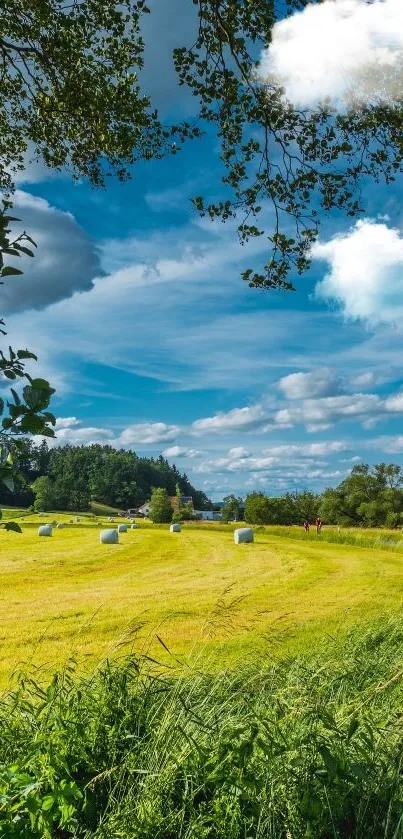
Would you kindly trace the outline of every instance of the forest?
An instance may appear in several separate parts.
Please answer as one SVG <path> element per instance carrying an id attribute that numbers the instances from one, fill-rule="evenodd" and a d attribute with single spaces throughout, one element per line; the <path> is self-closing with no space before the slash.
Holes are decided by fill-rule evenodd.
<path id="1" fill-rule="evenodd" d="M 28 438 L 22 449 L 16 451 L 14 456 L 15 480 L 13 493 L 3 484 L 0 489 L 0 504 L 27 507 L 32 505 L 42 510 L 88 511 L 92 500 L 122 508 L 137 507 L 149 499 L 153 488 L 160 487 L 166 489 L 169 495 L 174 496 L 177 483 L 183 495 L 192 496 L 196 508 L 203 508 L 208 500 L 205 494 L 195 489 L 189 481 L 186 474 L 182 474 L 162 456 L 155 458 L 140 457 L 133 451 L 117 450 L 107 445 L 72 446 L 52 447 L 45 441 L 38 444 Z"/>

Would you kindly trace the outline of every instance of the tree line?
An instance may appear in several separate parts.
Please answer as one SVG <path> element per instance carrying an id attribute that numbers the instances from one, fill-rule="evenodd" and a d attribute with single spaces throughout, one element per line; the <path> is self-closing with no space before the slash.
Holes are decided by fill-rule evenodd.
<path id="1" fill-rule="evenodd" d="M 60 510 L 83 511 L 89 510 L 91 500 L 122 508 L 138 507 L 150 498 L 153 488 L 158 487 L 165 489 L 170 496 L 175 495 L 178 485 L 183 496 L 192 496 L 196 507 L 201 508 L 208 502 L 206 495 L 193 487 L 186 474 L 182 474 L 162 456 L 155 458 L 140 457 L 134 451 L 118 450 L 108 445 L 102 445 L 49 447 L 46 440 L 38 444 L 31 440 L 26 440 L 23 448 L 14 454 L 14 464 L 16 475 L 13 493 L 4 484 L 0 488 L 0 504 L 28 507 L 32 505 L 39 510 Z"/>
<path id="2" fill-rule="evenodd" d="M 300 524 L 305 520 L 313 522 L 318 515 L 324 522 L 331 524 L 368 527 L 384 526 L 393 528 L 403 524 L 403 471 L 400 465 L 380 463 L 371 468 L 368 464 L 359 464 L 353 467 L 349 476 L 335 488 L 326 488 L 322 494 L 315 494 L 309 491 L 298 493 L 288 493 L 278 498 L 269 497 L 262 493 L 252 493 L 245 498 L 245 520 L 252 524 L 270 524 L 285 525 Z"/>

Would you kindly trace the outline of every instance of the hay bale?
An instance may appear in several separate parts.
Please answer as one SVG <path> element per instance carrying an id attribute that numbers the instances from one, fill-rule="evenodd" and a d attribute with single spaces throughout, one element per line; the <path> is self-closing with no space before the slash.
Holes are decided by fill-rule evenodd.
<path id="1" fill-rule="evenodd" d="M 118 525 L 118 531 L 119 533 L 123 533 L 127 532 L 128 528 L 127 524 L 123 523 Z"/>
<path id="2" fill-rule="evenodd" d="M 80 517 L 76 517 L 76 522 L 80 522 L 81 520 L 81 518 Z"/>
<path id="3" fill-rule="evenodd" d="M 119 544 L 119 537 L 117 529 L 105 529 L 100 532 L 100 543 L 105 544 Z"/>
<path id="4" fill-rule="evenodd" d="M 131 526 L 132 531 L 133 529 L 137 529 L 137 525 L 136 523 L 132 523 Z"/>
<path id="5" fill-rule="evenodd" d="M 239 528 L 234 531 L 234 540 L 235 544 L 250 543 L 254 542 L 254 536 L 252 528 Z"/>
<path id="6" fill-rule="evenodd" d="M 175 523 L 170 525 L 170 532 L 181 532 L 181 528 L 179 524 L 177 523 Z"/>
<path id="7" fill-rule="evenodd" d="M 38 528 L 38 536 L 48 536 L 48 537 L 52 536 L 52 525 L 48 524 L 50 525 L 43 525 Z"/>
<path id="8" fill-rule="evenodd" d="M 60 524 L 57 524 L 57 529 L 63 529 L 64 525 L 62 523 L 58 523 Z"/>
<path id="9" fill-rule="evenodd" d="M 57 520 L 54 520 L 51 522 L 52 526 L 56 526 L 58 524 Z"/>
<path id="10" fill-rule="evenodd" d="M 69 522 L 71 524 L 75 523 L 74 522 L 74 519 L 70 519 Z"/>

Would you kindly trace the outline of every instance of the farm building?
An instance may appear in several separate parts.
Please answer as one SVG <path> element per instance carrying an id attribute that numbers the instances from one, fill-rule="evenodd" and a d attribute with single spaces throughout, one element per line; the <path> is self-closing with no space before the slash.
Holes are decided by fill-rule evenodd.
<path id="1" fill-rule="evenodd" d="M 186 504 L 190 504 L 193 510 L 194 507 L 193 502 L 193 498 L 190 496 L 181 496 L 180 499 L 180 505 L 182 506 Z M 178 498 L 175 494 L 175 496 L 170 496 L 169 499 L 170 502 L 173 510 L 176 511 L 178 510 Z"/>
<path id="2" fill-rule="evenodd" d="M 138 512 L 141 516 L 148 517 L 151 511 L 151 502 L 149 501 L 142 505 L 138 508 Z"/>
<path id="3" fill-rule="evenodd" d="M 207 521 L 218 521 L 222 520 L 222 513 L 218 511 L 204 510 L 203 511 L 195 510 L 194 512 L 196 517 L 200 520 Z"/>

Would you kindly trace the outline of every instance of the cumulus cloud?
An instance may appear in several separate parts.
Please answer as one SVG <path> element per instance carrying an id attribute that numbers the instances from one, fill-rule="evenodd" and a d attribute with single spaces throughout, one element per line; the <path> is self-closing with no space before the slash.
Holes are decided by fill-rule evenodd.
<path id="1" fill-rule="evenodd" d="M 375 375 L 373 371 L 368 371 L 352 378 L 351 383 L 352 387 L 358 389 L 366 389 L 371 387 L 375 385 L 377 381 L 377 377 Z"/>
<path id="2" fill-rule="evenodd" d="M 378 438 L 372 441 L 372 446 L 387 454 L 398 454 L 403 453 L 403 435 L 397 435 L 395 436 L 386 436 Z"/>
<path id="3" fill-rule="evenodd" d="M 211 432 L 226 432 L 236 430 L 250 430 L 257 427 L 267 420 L 267 414 L 261 404 L 252 405 L 254 406 L 233 409 L 228 412 L 221 412 L 213 416 L 196 420 L 192 425 L 192 430 L 195 435 Z"/>
<path id="4" fill-rule="evenodd" d="M 195 449 L 190 448 L 182 447 L 178 445 L 173 446 L 169 447 L 162 451 L 162 455 L 167 458 L 180 457 L 185 457 L 192 458 L 196 457 L 202 453 Z"/>
<path id="5" fill-rule="evenodd" d="M 326 428 L 341 420 L 366 420 L 371 417 L 378 417 L 386 410 L 379 396 L 375 394 L 355 394 L 338 396 L 304 400 L 301 404 L 278 410 L 274 418 L 276 424 L 286 427 L 304 423 L 308 431 Z"/>
<path id="6" fill-rule="evenodd" d="M 94 443 L 102 443 L 114 446 L 118 448 L 131 448 L 135 446 L 150 445 L 171 441 L 175 439 L 180 431 L 179 426 L 167 424 L 163 422 L 146 422 L 129 425 L 121 431 L 110 427 L 84 426 L 80 420 L 75 417 L 58 418 L 56 425 L 56 434 L 55 445 L 62 445 L 68 443 L 87 445 Z M 179 451 L 186 451 L 188 456 L 199 454 L 196 450 L 182 449 L 177 446 L 165 450 L 164 454 L 176 455 Z"/>
<path id="7" fill-rule="evenodd" d="M 10 259 L 10 263 L 24 272 L 22 276 L 15 276 L 7 279 L 2 288 L 2 312 L 6 314 L 29 309 L 41 309 L 52 303 L 72 296 L 75 291 L 91 290 L 94 278 L 102 274 L 99 255 L 95 245 L 71 214 L 54 208 L 45 200 L 19 190 L 15 194 L 13 213 L 21 219 L 21 223 L 12 223 L 12 234 L 17 235 L 25 229 L 37 245 L 34 258 L 23 257 L 18 260 Z"/>
<path id="8" fill-rule="evenodd" d="M 180 431 L 179 425 L 169 425 L 163 422 L 150 422 L 148 423 L 139 423 L 130 425 L 119 435 L 118 440 L 119 444 L 123 446 L 154 444 L 162 442 L 167 442 L 175 439 Z"/>
<path id="9" fill-rule="evenodd" d="M 312 397 L 319 397 L 339 394 L 342 389 L 342 385 L 340 377 L 333 371 L 327 368 L 321 368 L 308 373 L 299 372 L 288 375 L 280 379 L 278 383 L 278 387 L 288 400 L 302 399 Z"/>
<path id="10" fill-rule="evenodd" d="M 242 447 L 235 447 L 231 449 L 223 456 L 204 459 L 194 470 L 198 473 L 250 473 L 252 482 L 261 483 L 262 478 L 275 480 L 276 484 L 284 479 L 294 478 L 300 482 L 310 477 L 315 478 L 330 477 L 341 472 L 330 472 L 324 468 L 328 464 L 322 459 L 328 455 L 335 455 L 348 450 L 347 444 L 341 441 L 328 441 L 309 444 L 277 445 L 258 453 L 250 453 Z"/>
<path id="11" fill-rule="evenodd" d="M 201 418 L 192 423 L 189 432 L 196 437 L 213 433 L 226 434 L 241 432 L 246 434 L 272 432 L 279 429 L 285 430 L 302 424 L 310 434 L 323 431 L 342 421 L 359 422 L 368 429 L 382 418 L 394 414 L 403 414 L 403 392 L 395 394 L 383 399 L 378 394 L 370 393 L 356 393 L 297 400 L 296 390 L 302 395 L 308 388 L 308 380 L 302 379 L 295 388 L 291 385 L 289 392 L 293 394 L 287 406 L 274 408 L 272 404 L 267 404 L 263 401 L 247 407 L 234 409 L 226 413 L 221 412 L 211 417 Z M 310 451 L 309 444 L 305 450 Z M 248 454 L 243 450 L 244 457 Z"/>
<path id="12" fill-rule="evenodd" d="M 322 457 L 347 451 L 349 447 L 344 441 L 324 441 L 322 442 L 285 445 L 274 446 L 264 450 L 264 453 L 280 457 L 294 457 L 311 458 Z"/>
<path id="13" fill-rule="evenodd" d="M 403 313 L 403 238 L 399 230 L 389 227 L 385 224 L 366 219 L 357 222 L 355 226 L 346 233 L 338 235 L 328 242 L 315 244 L 312 250 L 312 258 L 327 261 L 330 269 L 322 281 L 316 285 L 315 298 L 334 303 L 340 306 L 346 318 L 365 320 L 371 324 L 401 321 Z"/>
<path id="14" fill-rule="evenodd" d="M 271 45 L 263 52 L 257 70 L 258 76 L 268 83 L 284 86 L 287 99 L 296 106 L 314 107 L 327 97 L 339 106 L 360 106 L 371 101 L 401 100 L 403 93 L 403 20 L 401 0 L 327 0 L 319 4 L 308 4 L 304 10 L 276 23 L 273 29 Z"/>
<path id="15" fill-rule="evenodd" d="M 55 427 L 57 431 L 63 429 L 72 428 L 76 426 L 81 424 L 81 420 L 75 417 L 58 417 L 56 420 L 56 425 Z"/>
<path id="16" fill-rule="evenodd" d="M 74 445 L 89 445 L 97 443 L 106 444 L 113 444 L 113 431 L 109 428 L 103 428 L 94 426 L 82 427 L 71 427 L 66 427 L 56 428 L 56 439 L 47 441 L 52 445 L 65 445 L 70 443 Z"/>

